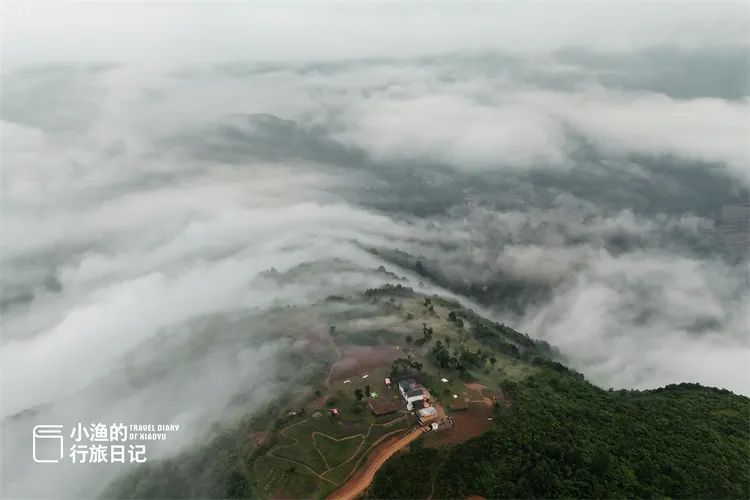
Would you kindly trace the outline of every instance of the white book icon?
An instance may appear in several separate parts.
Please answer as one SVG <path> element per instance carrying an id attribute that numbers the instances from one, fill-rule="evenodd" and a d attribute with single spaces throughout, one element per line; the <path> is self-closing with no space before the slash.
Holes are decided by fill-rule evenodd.
<path id="1" fill-rule="evenodd" d="M 38 425 L 33 428 L 33 458 L 36 463 L 57 463 L 62 459 L 64 455 L 62 425 Z"/>

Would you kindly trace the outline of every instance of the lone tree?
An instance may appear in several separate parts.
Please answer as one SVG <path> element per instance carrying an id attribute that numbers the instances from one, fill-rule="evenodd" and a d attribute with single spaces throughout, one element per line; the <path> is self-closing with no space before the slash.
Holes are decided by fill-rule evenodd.
<path id="1" fill-rule="evenodd" d="M 423 323 L 423 343 L 431 341 L 434 332 L 432 327 L 428 327 L 426 323 Z"/>
<path id="2" fill-rule="evenodd" d="M 354 394 L 357 400 L 360 401 L 363 399 L 364 395 L 361 389 L 358 388 L 354 390 Z"/>

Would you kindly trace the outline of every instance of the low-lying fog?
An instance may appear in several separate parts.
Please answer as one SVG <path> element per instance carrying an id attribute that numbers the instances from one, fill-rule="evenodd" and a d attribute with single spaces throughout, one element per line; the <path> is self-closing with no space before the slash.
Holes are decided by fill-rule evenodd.
<path id="1" fill-rule="evenodd" d="M 275 356 L 286 345 L 264 335 L 262 322 L 248 321 L 242 333 L 259 340 L 248 345 L 200 318 L 260 314 L 270 306 L 311 303 L 332 293 L 361 290 L 388 280 L 372 270 L 382 265 L 425 290 L 455 294 L 515 328 L 557 346 L 569 364 L 601 387 L 646 389 L 689 380 L 750 395 L 750 299 L 747 260 L 749 164 L 747 70 L 745 46 L 641 46 L 615 51 L 581 49 L 563 37 L 531 56 L 504 49 L 458 51 L 439 43 L 441 55 L 388 54 L 366 60 L 351 54 L 336 62 L 306 62 L 96 63 L 35 64 L 4 70 L 2 118 L 2 337 L 3 495 L 10 496 L 94 495 L 111 472 L 39 466 L 30 462 L 32 425 L 96 420 L 181 424 L 185 430 L 159 451 L 167 454 L 196 439 L 223 414 L 236 392 L 252 390 L 251 407 L 260 407 L 282 388 L 269 383 L 280 369 Z M 309 261 L 323 263 L 313 277 L 281 283 L 257 277 L 272 267 L 282 272 Z M 367 250 L 372 247 L 398 250 L 421 257 L 432 280 Z M 349 261 L 351 268 L 325 267 L 333 258 Z M 187 349 L 197 336 L 205 348 Z"/>

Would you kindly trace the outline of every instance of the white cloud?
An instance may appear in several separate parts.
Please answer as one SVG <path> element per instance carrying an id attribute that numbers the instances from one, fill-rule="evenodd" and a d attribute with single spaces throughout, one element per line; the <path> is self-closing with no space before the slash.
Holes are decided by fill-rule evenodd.
<path id="1" fill-rule="evenodd" d="M 553 116 L 557 116 L 599 147 L 622 153 L 665 154 L 703 161 L 725 163 L 732 173 L 750 183 L 750 149 L 747 144 L 750 137 L 750 101 L 731 102 L 719 99 L 708 99 L 677 100 L 660 94 L 614 92 L 601 89 L 593 92 L 571 93 L 557 93 L 545 92 L 518 96 L 522 100 L 531 101 L 535 107 L 544 109 Z"/>
<path id="2" fill-rule="evenodd" d="M 303 60 L 415 55 L 463 50 L 502 50 L 525 53 L 554 50 L 563 46 L 599 47 L 605 50 L 628 50 L 657 45 L 672 44 L 696 47 L 747 42 L 749 13 L 746 5 L 739 3 L 686 3 L 677 8 L 672 4 L 577 4 L 573 9 L 569 5 L 539 4 L 366 4 L 348 5 L 236 3 L 226 4 L 153 4 L 131 3 L 103 4 L 33 3 L 17 1 L 3 3 L 4 58 L 7 64 L 85 60 L 201 62 L 211 60 Z"/>
<path id="3" fill-rule="evenodd" d="M 469 169 L 490 169 L 507 167 L 526 167 L 561 163 L 564 159 L 565 139 L 561 124 L 544 111 L 513 103 L 512 99 L 496 105 L 480 104 L 458 95 L 428 95 L 413 95 L 406 99 L 369 99 L 356 103 L 349 111 L 350 127 L 335 136 L 340 140 L 357 145 L 371 152 L 375 158 L 388 160 L 395 159 L 421 160 L 427 159 Z"/>
<path id="4" fill-rule="evenodd" d="M 615 257 L 601 252 L 567 284 L 555 288 L 553 300 L 528 313 L 520 327 L 532 336 L 542 338 L 557 346 L 597 384 L 614 387 L 652 388 L 679 381 L 700 382 L 747 394 L 750 389 L 750 380 L 746 375 L 750 349 L 746 336 L 747 310 L 750 306 L 750 297 L 747 293 L 736 295 L 744 278 L 734 270 L 718 262 L 704 262 L 653 253 L 642 253 Z"/>
<path id="5" fill-rule="evenodd" d="M 747 180 L 747 101 L 679 100 L 657 94 L 581 85 L 569 91 L 542 88 L 505 70 L 496 74 L 476 70 L 461 55 L 436 62 L 392 60 L 336 65 L 282 65 L 262 71 L 256 66 L 179 66 L 181 62 L 205 59 L 315 59 L 495 48 L 546 52 L 569 44 L 585 45 L 605 33 L 601 47 L 623 49 L 650 46 L 668 38 L 693 47 L 721 32 L 715 42 L 736 40 L 731 27 L 745 22 L 721 8 L 692 7 L 651 17 L 651 7 L 613 13 L 613 7 L 476 6 L 481 12 L 455 7 L 328 7 L 249 5 L 68 5 L 16 3 L 6 5 L 4 55 L 17 64 L 51 59 L 166 60 L 156 65 L 129 65 L 91 72 L 68 66 L 4 74 L 4 98 L 23 104 L 3 113 L 2 297 L 13 299 L 3 312 L 3 416 L 32 406 L 60 419 L 101 406 L 104 413 L 148 411 L 165 420 L 185 418 L 199 426 L 220 417 L 204 413 L 194 394 L 209 394 L 213 408 L 225 404 L 244 377 L 263 377 L 257 367 L 273 367 L 276 344 L 267 344 L 254 355 L 227 341 L 198 361 L 199 370 L 100 397 L 103 380 L 111 382 L 128 356 L 148 366 L 137 347 L 160 339 L 165 329 L 188 330 L 195 316 L 240 314 L 274 304 L 305 304 L 327 294 L 361 289 L 382 282 L 365 270 L 383 263 L 356 244 L 401 248 L 436 259 L 450 280 L 490 283 L 497 273 L 527 284 L 553 287 L 554 297 L 508 322 L 559 346 L 581 370 L 603 384 L 647 387 L 689 379 L 749 392 L 750 386 L 736 375 L 747 356 L 747 294 L 742 272 L 688 250 L 670 255 L 669 231 L 687 232 L 696 240 L 713 234 L 714 222 L 692 214 L 646 217 L 634 209 L 613 212 L 554 190 L 553 201 L 502 212 L 486 209 L 421 218 L 401 213 L 400 192 L 449 209 L 420 176 L 398 177 L 398 166 L 410 159 L 417 175 L 430 162 L 448 163 L 459 171 L 441 170 L 447 195 L 464 194 L 461 178 L 477 185 L 500 169 L 515 176 L 521 193 L 500 191 L 489 194 L 500 201 L 531 191 L 528 169 L 576 169 L 571 132 L 589 140 L 607 158 L 600 168 L 641 179 L 653 174 L 620 159 L 630 152 L 721 162 L 738 178 Z M 298 150 L 272 143 L 279 157 L 252 155 L 253 136 L 244 114 L 270 112 L 292 121 L 290 139 L 303 138 Z M 319 272 L 283 286 L 255 277 L 259 271 L 338 257 L 353 262 L 353 269 Z M 307 159 L 308 150 L 329 147 L 330 137 L 368 152 L 376 161 Z M 26 471 L 17 472 L 12 495 L 33 483 L 36 495 L 49 496 L 58 483 L 37 481 Z M 621 236 L 637 241 L 636 249 L 616 254 L 606 249 L 610 239 Z M 227 164 L 205 145 L 241 151 Z M 15 428 L 7 434 L 26 447 L 28 434 Z M 189 370 L 190 365 L 175 361 L 174 370 Z M 446 293 L 426 282 L 420 289 Z M 385 208 L 380 196 L 400 205 Z M 259 391 L 258 405 L 269 396 Z"/>
<path id="6" fill-rule="evenodd" d="M 335 138 L 365 149 L 380 160 L 410 160 L 427 159 L 468 170 L 495 170 L 507 168 L 563 168 L 575 161 L 575 136 L 580 136 L 610 156 L 622 156 L 627 154 L 670 155 L 685 159 L 723 164 L 732 175 L 750 184 L 750 107 L 747 100 L 736 102 L 709 98 L 685 100 L 674 99 L 662 94 L 623 91 L 600 88 L 583 88 L 575 92 L 541 91 L 502 83 L 493 89 L 490 82 L 482 82 L 467 96 L 465 88 L 451 84 L 436 87 L 434 81 L 421 81 L 396 94 L 387 90 L 369 98 L 355 99 L 342 119 L 347 126 Z M 479 100 L 472 94 L 493 91 L 492 97 Z"/>

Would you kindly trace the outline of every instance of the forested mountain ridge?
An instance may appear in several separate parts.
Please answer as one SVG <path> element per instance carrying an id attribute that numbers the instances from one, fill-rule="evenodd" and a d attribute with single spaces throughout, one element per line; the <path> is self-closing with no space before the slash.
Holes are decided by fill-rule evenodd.
<path id="1" fill-rule="evenodd" d="M 418 376 L 455 423 L 452 428 L 429 433 L 386 462 L 365 494 L 368 498 L 465 498 L 473 494 L 488 498 L 609 498 L 613 497 L 746 498 L 750 495 L 750 432 L 747 425 L 750 399 L 725 390 L 684 383 L 651 390 L 605 390 L 585 380 L 583 375 L 558 362 L 554 346 L 534 340 L 506 325 L 492 321 L 453 300 L 435 295 L 428 296 L 400 284 L 388 284 L 348 296 L 329 296 L 312 308 L 277 307 L 273 312 L 238 317 L 233 321 L 205 321 L 210 337 L 197 330 L 199 338 L 214 341 L 225 335 L 250 348 L 260 338 L 243 334 L 251 325 L 265 329 L 267 337 L 286 336 L 289 349 L 279 352 L 278 382 L 285 380 L 289 388 L 263 410 L 250 413 L 228 425 L 218 426 L 207 440 L 175 457 L 147 463 L 109 485 L 101 497 L 110 498 L 311 498 L 326 497 L 355 473 L 386 430 L 404 432 L 417 425 L 413 413 L 402 408 L 389 416 L 372 416 L 366 395 L 372 388 L 381 400 L 402 402 L 395 390 L 383 387 L 383 377 Z M 303 349 L 293 347 L 306 328 L 308 333 Z M 471 408 L 452 405 L 468 396 Z M 343 417 L 326 417 L 334 406 Z M 318 442 L 317 437 L 325 433 L 336 439 Z M 315 332 L 310 334 L 310 321 L 317 316 Z M 274 280 L 284 277 L 270 272 Z"/>
<path id="2" fill-rule="evenodd" d="M 479 437 L 449 449 L 416 449 L 393 460 L 380 471 L 369 493 L 374 498 L 408 497 L 463 498 L 469 495 L 480 495 L 488 498 L 551 497 L 603 498 L 607 497 L 746 498 L 750 495 L 750 434 L 748 430 L 750 399 L 727 391 L 694 384 L 679 384 L 648 391 L 605 391 L 587 382 L 578 374 L 552 362 L 543 371 L 519 383 L 508 383 L 503 387 L 513 403 L 508 409 L 498 408 L 493 429 Z M 407 476 L 419 468 L 434 476 L 434 485 L 410 482 Z"/>

